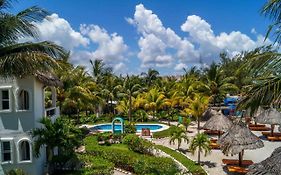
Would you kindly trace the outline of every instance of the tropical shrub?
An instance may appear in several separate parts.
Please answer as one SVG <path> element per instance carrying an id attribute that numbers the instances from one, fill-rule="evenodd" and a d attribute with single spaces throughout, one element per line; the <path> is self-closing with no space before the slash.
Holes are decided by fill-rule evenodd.
<path id="1" fill-rule="evenodd" d="M 13 169 L 15 170 L 11 170 L 5 173 L 5 175 L 27 175 L 27 173 L 26 173 L 21 169 Z"/>
<path id="2" fill-rule="evenodd" d="M 114 165 L 113 163 L 107 160 L 97 156 L 85 155 L 80 155 L 79 158 L 79 160 L 83 162 L 85 165 L 82 170 L 82 174 L 85 175 L 110 175 L 113 173 Z"/>
<path id="3" fill-rule="evenodd" d="M 136 128 L 134 123 L 130 122 L 129 123 L 125 123 L 125 127 L 124 125 L 125 129 L 125 133 L 132 134 L 132 133 L 136 133 Z"/>
<path id="4" fill-rule="evenodd" d="M 137 135 L 133 134 L 129 134 L 123 138 L 122 143 L 128 145 L 129 150 L 133 150 L 132 151 L 144 154 L 148 154 L 148 155 L 152 154 L 153 146 L 154 145 L 150 142 L 138 137 Z"/>

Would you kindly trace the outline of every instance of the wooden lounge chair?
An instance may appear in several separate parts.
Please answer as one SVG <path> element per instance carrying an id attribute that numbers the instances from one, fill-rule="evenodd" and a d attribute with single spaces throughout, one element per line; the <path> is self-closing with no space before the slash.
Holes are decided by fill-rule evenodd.
<path id="1" fill-rule="evenodd" d="M 281 137 L 279 136 L 267 136 L 267 139 L 270 141 L 281 141 Z"/>
<path id="2" fill-rule="evenodd" d="M 210 141 L 212 143 L 217 143 L 218 139 L 211 138 Z"/>
<path id="3" fill-rule="evenodd" d="M 262 135 L 268 137 L 266 136 L 271 136 L 271 132 L 262 132 Z M 277 137 L 281 137 L 281 133 L 277 133 L 275 132 L 274 131 L 273 136 Z"/>
<path id="4" fill-rule="evenodd" d="M 263 124 L 249 124 L 249 127 L 265 127 L 267 125 Z"/>
<path id="5" fill-rule="evenodd" d="M 210 145 L 211 149 L 220 149 L 220 145 L 216 143 L 211 143 Z"/>
<path id="6" fill-rule="evenodd" d="M 228 165 L 239 165 L 239 160 L 233 159 L 222 159 L 223 164 Z M 248 166 L 253 164 L 254 162 L 251 160 L 243 160 L 242 163 L 243 166 Z"/>
<path id="7" fill-rule="evenodd" d="M 270 131 L 271 129 L 271 128 L 263 126 L 255 127 L 256 126 L 251 127 L 250 125 L 249 129 L 253 131 Z"/>
<path id="8" fill-rule="evenodd" d="M 248 173 L 248 169 L 244 167 L 234 166 L 227 166 L 227 168 L 229 172 L 238 173 L 244 174 Z"/>

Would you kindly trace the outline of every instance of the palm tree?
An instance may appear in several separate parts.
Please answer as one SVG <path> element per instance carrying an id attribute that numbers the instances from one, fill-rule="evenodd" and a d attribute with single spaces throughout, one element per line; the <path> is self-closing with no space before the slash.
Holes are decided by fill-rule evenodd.
<path id="1" fill-rule="evenodd" d="M 128 116 L 130 122 L 131 121 L 132 111 L 132 101 L 133 97 L 135 97 L 139 94 L 142 89 L 140 84 L 138 84 L 138 77 L 132 76 L 127 75 L 124 79 L 122 87 L 120 84 L 117 88 L 119 88 L 121 91 L 122 92 L 118 94 L 118 96 L 129 99 L 128 100 L 129 102 Z"/>
<path id="2" fill-rule="evenodd" d="M 54 155 L 54 148 L 58 147 L 59 149 L 59 153 L 66 155 L 67 154 L 69 155 L 74 154 L 74 148 L 80 146 L 81 142 L 81 130 L 73 125 L 71 122 L 70 122 L 61 117 L 54 121 L 53 123 L 50 118 L 41 118 L 40 123 L 44 126 L 41 128 L 35 128 L 32 132 L 32 134 L 35 140 L 34 145 L 34 149 L 35 155 L 36 157 L 40 156 L 40 149 L 45 146 L 47 146 L 46 147 L 48 162 L 49 164 L 52 160 Z"/>
<path id="3" fill-rule="evenodd" d="M 262 14 L 264 15 L 273 21 L 273 25 L 272 23 L 268 28 L 267 34 L 266 37 L 266 39 L 273 30 L 275 38 L 275 43 L 277 42 L 279 45 L 281 41 L 281 34 L 280 30 L 281 26 L 281 9 L 280 11 L 281 4 L 281 0 L 269 0 L 271 1 L 267 1 L 267 3 L 263 6 L 262 10 Z"/>
<path id="4" fill-rule="evenodd" d="M 193 139 L 190 145 L 189 150 L 193 153 L 191 154 L 195 154 L 195 151 L 198 150 L 198 164 L 200 164 L 200 154 L 204 152 L 205 152 L 205 156 L 209 153 L 210 153 L 211 150 L 210 145 L 210 141 L 207 135 L 203 134 L 204 133 L 200 133 L 196 135 Z"/>
<path id="5" fill-rule="evenodd" d="M 158 110 L 163 108 L 165 101 L 165 97 L 163 93 L 157 89 L 155 88 L 154 88 L 150 90 L 145 94 L 145 102 L 146 102 L 144 107 L 149 110 L 152 111 L 153 117 L 155 117 Z"/>
<path id="6" fill-rule="evenodd" d="M 187 142 L 189 141 L 188 137 L 183 129 L 179 127 L 177 127 L 177 128 L 171 131 L 170 135 L 170 139 L 169 143 L 171 144 L 173 143 L 174 145 L 176 140 L 177 140 L 178 146 L 178 151 L 181 145 L 182 141 L 182 140 L 186 142 Z"/>
<path id="7" fill-rule="evenodd" d="M 188 103 L 188 107 L 183 110 L 182 113 L 183 113 L 187 116 L 190 115 L 196 118 L 197 120 L 197 125 L 198 123 L 197 129 L 199 134 L 200 126 L 200 119 L 208 107 L 209 101 L 209 97 L 201 95 L 202 94 L 195 94 L 193 98 L 188 100 L 187 105 Z"/>
<path id="8" fill-rule="evenodd" d="M 145 82 L 149 88 L 152 84 L 154 80 L 155 81 L 158 77 L 159 75 L 159 72 L 157 70 L 149 68 L 147 73 L 143 72 L 142 71 L 141 76 L 145 76 Z"/>
<path id="9" fill-rule="evenodd" d="M 237 91 L 238 90 L 237 86 L 230 82 L 234 81 L 235 78 L 233 77 L 225 77 L 222 71 L 218 65 L 214 63 L 213 62 L 210 66 L 210 68 L 206 69 L 206 73 L 204 79 L 203 78 L 204 83 L 202 83 L 197 87 L 199 87 L 199 91 L 211 97 L 211 100 L 214 106 L 216 103 L 220 103 L 225 95 L 228 93 Z"/>
<path id="10" fill-rule="evenodd" d="M 55 60 L 65 57 L 66 52 L 63 48 L 53 43 L 45 41 L 43 42 L 26 42 L 18 43 L 19 39 L 26 37 L 29 38 L 37 38 L 37 29 L 34 23 L 38 22 L 45 18 L 48 14 L 46 11 L 38 7 L 31 7 L 20 12 L 14 15 L 15 14 L 8 13 L 8 9 L 12 7 L 11 4 L 11 0 L 0 0 L 0 57 L 0 75 L 4 77 L 14 76 L 21 77 L 34 74 L 38 71 L 43 72 L 52 70 L 53 68 L 57 66 L 57 62 Z"/>

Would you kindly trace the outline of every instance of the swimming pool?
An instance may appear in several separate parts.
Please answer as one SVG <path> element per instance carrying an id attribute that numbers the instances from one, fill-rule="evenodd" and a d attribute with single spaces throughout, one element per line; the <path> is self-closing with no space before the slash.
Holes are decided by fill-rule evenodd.
<path id="1" fill-rule="evenodd" d="M 135 124 L 137 131 L 137 132 L 141 132 L 142 128 L 149 128 L 151 132 L 156 132 L 161 131 L 169 128 L 167 127 L 169 126 L 162 124 Z M 105 132 L 112 131 L 112 124 L 110 123 L 105 123 L 107 124 L 103 124 L 95 125 L 91 127 L 88 128 L 93 131 L 98 131 Z M 121 124 L 115 124 L 115 130 L 120 131 L 121 129 Z"/>

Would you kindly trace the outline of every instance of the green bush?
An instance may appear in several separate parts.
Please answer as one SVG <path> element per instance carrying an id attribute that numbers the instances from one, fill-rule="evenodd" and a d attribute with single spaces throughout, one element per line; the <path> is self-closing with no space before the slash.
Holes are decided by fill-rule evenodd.
<path id="1" fill-rule="evenodd" d="M 100 157 L 114 163 L 114 166 L 138 174 L 154 175 L 161 174 L 177 174 L 173 172 L 179 172 L 175 163 L 171 159 L 167 158 L 155 157 L 148 155 L 137 153 L 130 150 L 122 144 L 113 145 L 108 147 L 98 146 L 96 138 L 92 136 L 85 139 L 86 150 L 89 155 Z"/>
<path id="2" fill-rule="evenodd" d="M 132 151 L 144 154 L 148 154 L 150 155 L 153 149 L 154 148 L 152 143 L 143 139 L 138 137 L 137 135 L 133 134 L 129 134 L 123 138 L 122 143 L 128 145 L 129 150 L 133 150 Z"/>
<path id="3" fill-rule="evenodd" d="M 114 164 L 107 160 L 97 156 L 85 155 L 80 155 L 79 157 L 80 161 L 82 161 L 85 165 L 82 170 L 82 173 L 80 174 L 87 175 L 111 175 L 113 172 L 114 168 Z"/>
<path id="4" fill-rule="evenodd" d="M 5 175 L 27 175 L 27 173 L 26 173 L 21 169 L 13 169 L 15 170 L 11 170 L 5 173 Z"/>
<path id="5" fill-rule="evenodd" d="M 169 158 L 151 157 L 149 157 L 145 159 L 139 159 L 134 166 L 134 171 L 136 174 L 143 175 L 151 174 L 156 175 L 160 175 L 158 174 L 165 175 L 173 175 L 177 173 L 179 171 L 173 160 Z"/>
<path id="6" fill-rule="evenodd" d="M 126 121 L 124 128 L 125 126 L 125 133 L 130 134 L 136 133 L 136 128 L 134 123 L 130 122 L 127 123 Z"/>

